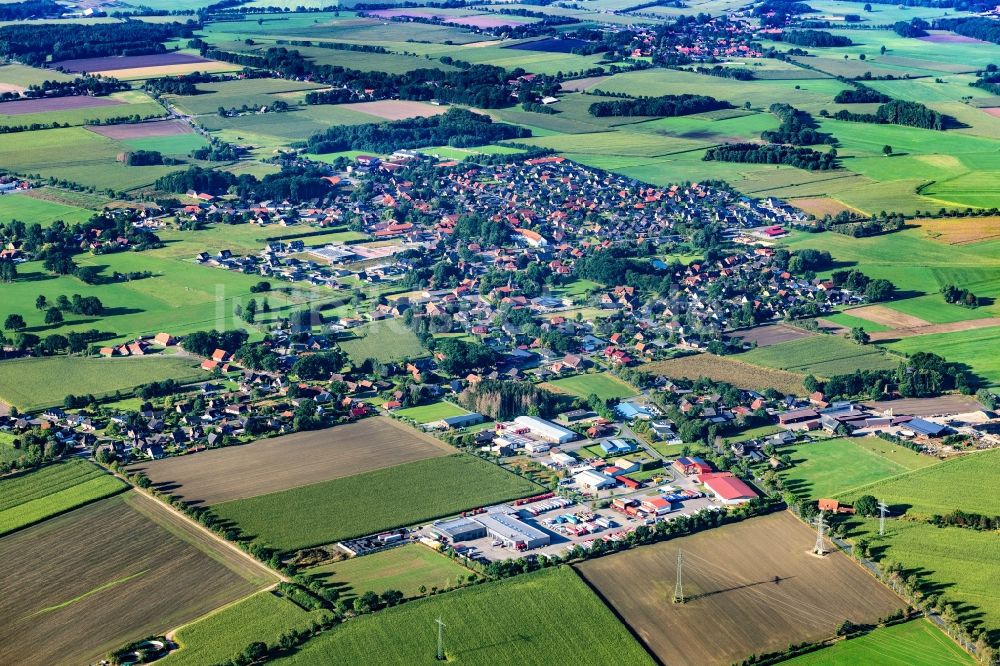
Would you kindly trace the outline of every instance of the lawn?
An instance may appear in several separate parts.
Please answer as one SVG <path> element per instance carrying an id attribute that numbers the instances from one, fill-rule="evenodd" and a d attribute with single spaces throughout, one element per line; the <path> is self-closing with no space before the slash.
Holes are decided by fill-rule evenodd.
<path id="1" fill-rule="evenodd" d="M 206 373 L 198 368 L 197 361 L 185 358 L 163 356 L 123 359 L 103 359 L 62 356 L 0 361 L 0 399 L 23 410 L 33 410 L 61 404 L 67 394 L 106 396 L 119 391 L 129 392 L 142 385 L 155 381 L 170 379 L 185 381 L 208 378 Z"/>
<path id="2" fill-rule="evenodd" d="M 781 662 L 783 666 L 972 666 L 976 661 L 928 620 L 919 619 L 904 623 L 881 628 L 857 638 L 838 642 L 830 647 Z"/>
<path id="3" fill-rule="evenodd" d="M 846 374 L 859 370 L 894 369 L 898 364 L 898 360 L 891 357 L 877 347 L 858 345 L 839 336 L 826 335 L 807 337 L 758 348 L 742 354 L 738 358 L 743 361 L 767 367 L 825 377 L 841 374 Z"/>
<path id="4" fill-rule="evenodd" d="M 51 225 L 55 220 L 61 220 L 69 225 L 85 222 L 93 215 L 94 211 L 17 194 L 0 196 L 0 223 L 8 223 L 15 218 L 29 225 L 37 223 L 44 227 Z"/>
<path id="5" fill-rule="evenodd" d="M 851 520 L 850 538 L 864 536 L 870 543 L 873 552 L 881 562 L 899 562 L 903 567 L 905 575 L 917 574 L 927 592 L 939 593 L 956 604 L 959 618 L 987 628 L 993 643 L 1000 641 L 1000 591 L 995 583 L 1000 573 L 1000 542 L 994 533 L 954 527 L 936 527 L 922 521 L 889 520 L 884 537 L 878 535 L 878 519 L 863 521 Z"/>
<path id="6" fill-rule="evenodd" d="M 64 462 L 51 464 L 36 470 L 0 480 L 0 536 L 31 525 L 48 518 L 120 492 L 128 487 L 126 483 L 90 463 L 80 459 L 72 459 Z"/>
<path id="7" fill-rule="evenodd" d="M 437 421 L 452 416 L 459 416 L 470 413 L 468 411 L 449 402 L 441 401 L 430 404 L 396 410 L 393 414 L 411 420 L 416 423 L 421 424 Z"/>
<path id="8" fill-rule="evenodd" d="M 409 544 L 387 550 L 309 569 L 306 573 L 318 577 L 325 585 L 338 589 L 342 598 L 359 596 L 368 591 L 382 592 L 389 589 L 400 590 L 407 598 L 420 596 L 421 585 L 427 590 L 440 589 L 455 585 L 458 578 L 468 576 L 470 571 L 450 558 L 422 544 Z"/>
<path id="9" fill-rule="evenodd" d="M 181 648 L 159 662 L 165 666 L 180 664 L 184 666 L 213 666 L 227 661 L 253 641 L 262 641 L 273 645 L 280 635 L 292 629 L 304 630 L 312 623 L 313 615 L 291 602 L 269 591 L 263 591 L 185 626 L 176 632 L 175 639 Z"/>
<path id="10" fill-rule="evenodd" d="M 921 515 L 946 514 L 956 509 L 988 515 L 1000 515 L 1000 495 L 996 491 L 996 484 L 1000 471 L 1000 448 L 954 458 L 929 468 L 875 482 L 869 485 L 838 491 L 848 500 L 863 494 L 870 494 L 886 502 L 896 511 L 904 510 Z"/>
<path id="11" fill-rule="evenodd" d="M 580 374 L 547 382 L 559 392 L 569 394 L 577 397 L 586 398 L 592 395 L 597 395 L 600 400 L 605 401 L 615 399 L 619 399 L 636 395 L 638 391 L 623 381 L 605 372 L 593 374 Z"/>
<path id="12" fill-rule="evenodd" d="M 425 357 L 428 353 L 414 333 L 401 320 L 387 319 L 353 329 L 354 338 L 339 340 L 340 347 L 355 365 L 361 365 L 367 360 L 375 360 L 385 363 Z"/>
<path id="13" fill-rule="evenodd" d="M 822 319 L 847 328 L 853 328 L 857 327 L 862 328 L 869 333 L 885 331 L 891 328 L 885 325 L 876 323 L 844 312 L 841 312 L 823 316 Z"/>
<path id="14" fill-rule="evenodd" d="M 795 444 L 780 449 L 791 457 L 794 466 L 781 472 L 785 486 L 796 494 L 814 499 L 832 497 L 863 486 L 934 464 L 935 459 L 874 438 L 840 438 Z"/>
<path id="15" fill-rule="evenodd" d="M 460 454 L 408 463 L 384 469 L 254 497 L 213 505 L 212 509 L 221 518 L 232 521 L 258 542 L 285 551 L 325 544 L 450 515 L 467 509 L 501 502 L 539 492 L 539 487 L 492 464 L 470 456 Z"/>
<path id="16" fill-rule="evenodd" d="M 303 665 L 354 664 L 434 664 L 437 618 L 445 624 L 444 642 L 447 659 L 471 666 L 520 666 L 524 664 L 575 664 L 579 666 L 602 666 L 610 663 L 633 664 L 653 664 L 652 660 L 626 629 L 570 568 L 561 567 L 500 581 L 470 587 L 445 595 L 415 601 L 396 608 L 358 618 L 313 639 L 296 653 L 274 663 Z"/>

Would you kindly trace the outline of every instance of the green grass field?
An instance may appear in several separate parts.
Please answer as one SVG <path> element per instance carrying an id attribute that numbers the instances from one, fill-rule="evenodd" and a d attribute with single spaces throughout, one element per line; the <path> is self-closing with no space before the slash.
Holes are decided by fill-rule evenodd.
<path id="1" fill-rule="evenodd" d="M 128 488 L 127 484 L 90 463 L 79 459 L 71 459 L 0 481 L 0 535 L 37 523 L 44 519 L 118 493 Z"/>
<path id="2" fill-rule="evenodd" d="M 800 495 L 815 499 L 832 497 L 858 487 L 936 464 L 935 459 L 875 438 L 840 438 L 797 444 L 781 448 L 781 452 L 786 453 L 791 457 L 794 466 L 781 472 L 781 476 L 787 488 Z"/>
<path id="3" fill-rule="evenodd" d="M 892 369 L 898 366 L 898 360 L 887 355 L 876 346 L 862 346 L 838 336 L 826 335 L 824 336 L 811 336 L 754 349 L 739 356 L 739 360 L 763 366 L 824 377 L 849 373 L 859 370 Z"/>
<path id="4" fill-rule="evenodd" d="M 340 340 L 340 346 L 354 364 L 359 365 L 368 359 L 389 362 L 426 357 L 428 353 L 414 333 L 401 321 L 391 319 L 375 322 L 353 329 L 354 338 Z"/>
<path id="5" fill-rule="evenodd" d="M 830 647 L 782 662 L 783 666 L 972 666 L 976 661 L 928 620 L 920 619 L 888 627 L 883 627 L 858 638 L 838 642 Z"/>
<path id="6" fill-rule="evenodd" d="M 458 577 L 467 577 L 471 572 L 450 558 L 422 544 L 410 544 L 387 550 L 309 569 L 306 573 L 316 576 L 326 585 L 337 589 L 343 598 L 359 596 L 368 591 L 382 592 L 391 589 L 400 591 L 407 597 L 420 596 L 420 587 L 442 589 L 456 584 Z"/>
<path id="7" fill-rule="evenodd" d="M 1000 384 L 1000 360 L 993 347 L 1000 331 L 1000 327 L 989 327 L 978 329 L 949 333 L 918 336 L 901 339 L 884 345 L 891 350 L 907 354 L 930 350 L 950 361 L 965 364 L 971 367 L 975 373 L 990 385 Z"/>
<path id="8" fill-rule="evenodd" d="M 994 643 L 1000 638 L 1000 594 L 995 583 L 1000 571 L 1000 542 L 994 533 L 954 527 L 936 527 L 922 521 L 892 520 L 887 524 L 885 536 L 878 536 L 878 519 L 864 521 L 852 520 L 850 538 L 863 536 L 869 540 L 872 550 L 882 562 L 897 562 L 902 565 L 906 574 L 915 573 L 922 579 L 928 592 L 939 593 L 956 605 L 959 617 L 987 629 Z"/>
<path id="9" fill-rule="evenodd" d="M 303 630 L 311 624 L 314 615 L 269 591 L 263 591 L 200 619 L 178 630 L 174 637 L 181 648 L 171 653 L 159 663 L 166 665 L 201 666 L 211 666 L 227 661 L 255 640 L 274 644 L 281 634 L 293 629 Z"/>
<path id="10" fill-rule="evenodd" d="M 638 391 L 623 381 L 605 372 L 591 374 L 582 374 L 554 380 L 548 383 L 555 387 L 558 391 L 582 398 L 586 398 L 592 395 L 596 395 L 602 400 L 618 399 L 636 395 Z"/>
<path id="11" fill-rule="evenodd" d="M 396 410 L 394 414 L 411 420 L 418 424 L 422 424 L 440 420 L 452 416 L 460 416 L 470 412 L 449 402 L 440 401 L 430 404 Z"/>
<path id="12" fill-rule="evenodd" d="M 823 316 L 823 319 L 848 328 L 859 327 L 870 333 L 890 330 L 888 326 L 880 324 L 852 315 L 848 311 Z"/>
<path id="13" fill-rule="evenodd" d="M 0 223 L 7 223 L 14 219 L 30 224 L 37 223 L 45 227 L 58 220 L 71 224 L 86 222 L 95 213 L 90 210 L 25 196 L 21 194 L 0 196 Z"/>
<path id="14" fill-rule="evenodd" d="M 448 660 L 470 665 L 506 666 L 510 665 L 571 663 L 580 666 L 602 666 L 609 663 L 652 664 L 652 659 L 599 599 L 569 567 L 560 567 L 506 580 L 478 585 L 448 594 L 420 600 L 351 621 L 310 641 L 295 654 L 275 663 L 305 665 L 385 663 L 402 664 L 433 664 L 435 652 L 435 619 L 439 618 L 445 623 L 445 651 Z"/>
<path id="15" fill-rule="evenodd" d="M 213 506 L 213 511 L 222 518 L 232 521 L 257 541 L 285 551 L 330 543 L 453 514 L 467 509 L 505 501 L 537 492 L 539 487 L 492 464 L 473 457 L 460 454 L 408 463 L 384 469 Z"/>
<path id="16" fill-rule="evenodd" d="M 67 394 L 105 396 L 119 391 L 128 392 L 144 384 L 172 378 L 181 381 L 207 378 L 207 374 L 198 367 L 198 362 L 185 358 L 158 356 L 129 359 L 104 359 L 55 356 L 39 358 L 0 361 L 0 399 L 23 410 L 32 410 L 61 404 Z"/>
<path id="17" fill-rule="evenodd" d="M 996 481 L 1000 472 L 1000 448 L 955 458 L 935 466 L 879 481 L 849 491 L 838 491 L 848 500 L 863 494 L 870 494 L 898 509 L 905 508 L 910 512 L 921 515 L 946 514 L 956 509 L 989 515 L 1000 515 L 1000 496 L 996 492 Z"/>

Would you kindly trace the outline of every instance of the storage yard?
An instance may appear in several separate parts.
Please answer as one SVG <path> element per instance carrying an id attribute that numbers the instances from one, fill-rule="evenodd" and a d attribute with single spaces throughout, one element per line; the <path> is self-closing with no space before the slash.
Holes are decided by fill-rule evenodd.
<path id="1" fill-rule="evenodd" d="M 902 601 L 839 551 L 819 558 L 810 553 L 816 534 L 786 511 L 674 540 L 585 562 L 577 567 L 583 576 L 611 605 L 661 662 L 678 666 L 721 666 L 740 661 L 748 655 L 782 650 L 792 643 L 829 638 L 846 618 L 856 622 L 872 622 L 904 606 Z M 683 579 L 685 604 L 672 603 L 676 578 L 677 551 L 683 551 Z"/>

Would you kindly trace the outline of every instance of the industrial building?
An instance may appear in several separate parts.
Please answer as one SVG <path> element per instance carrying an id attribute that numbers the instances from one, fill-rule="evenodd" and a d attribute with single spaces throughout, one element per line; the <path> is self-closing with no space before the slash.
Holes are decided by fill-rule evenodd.
<path id="1" fill-rule="evenodd" d="M 517 416 L 512 423 L 515 430 L 523 429 L 530 433 L 534 437 L 548 441 L 552 443 L 562 444 L 570 442 L 578 438 L 578 435 L 572 431 L 540 418 L 529 416 Z"/>
<path id="2" fill-rule="evenodd" d="M 587 470 L 575 475 L 575 481 L 580 487 L 590 489 L 596 491 L 614 487 L 618 484 L 615 479 L 605 474 L 592 470 Z"/>
<path id="3" fill-rule="evenodd" d="M 744 503 L 759 496 L 757 493 L 744 482 L 730 473 L 723 472 L 702 475 L 698 478 L 712 494 L 723 504 L 732 505 Z"/>
<path id="4" fill-rule="evenodd" d="M 550 542 L 550 535 L 529 525 L 518 518 L 511 507 L 504 505 L 490 509 L 487 513 L 471 516 L 433 522 L 431 526 L 431 531 L 453 543 L 475 540 L 489 536 L 502 542 L 505 547 L 521 550 L 527 550 L 547 546 Z"/>
<path id="5" fill-rule="evenodd" d="M 470 518 L 461 517 L 453 519 L 433 522 L 431 526 L 433 532 L 453 543 L 481 538 L 487 536 L 487 530 L 482 524 Z"/>
<path id="6" fill-rule="evenodd" d="M 474 520 L 484 526 L 490 536 L 503 542 L 504 546 L 518 550 L 528 550 L 549 545 L 551 540 L 548 534 L 527 524 L 512 514 L 506 512 L 507 507 L 500 507 L 485 514 L 476 516 Z"/>

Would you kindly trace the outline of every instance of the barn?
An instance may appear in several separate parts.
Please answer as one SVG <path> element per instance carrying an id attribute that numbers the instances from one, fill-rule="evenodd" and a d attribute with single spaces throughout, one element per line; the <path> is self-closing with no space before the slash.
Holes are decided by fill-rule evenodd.
<path id="1" fill-rule="evenodd" d="M 744 503 L 759 495 L 743 481 L 729 473 L 720 474 L 703 477 L 703 483 L 710 492 L 723 504 L 732 505 Z"/>

